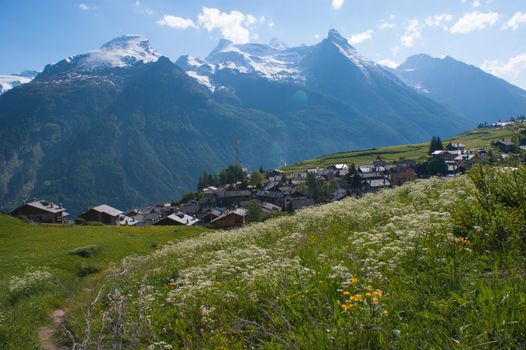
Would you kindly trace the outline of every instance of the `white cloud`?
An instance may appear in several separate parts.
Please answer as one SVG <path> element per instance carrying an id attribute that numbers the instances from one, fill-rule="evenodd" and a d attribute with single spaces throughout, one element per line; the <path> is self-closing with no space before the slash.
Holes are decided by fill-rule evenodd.
<path id="1" fill-rule="evenodd" d="M 379 30 L 389 29 L 393 28 L 395 25 L 393 23 L 387 22 L 382 22 L 379 27 L 381 29 Z"/>
<path id="2" fill-rule="evenodd" d="M 86 11 L 84 10 L 89 10 L 90 7 L 87 5 L 83 3 L 82 2 L 79 6 L 79 9 L 83 10 Z"/>
<path id="3" fill-rule="evenodd" d="M 428 17 L 426 18 L 425 23 L 426 25 L 431 27 L 434 26 L 440 26 L 445 23 L 453 20 L 453 16 L 450 14 L 440 14 L 442 15 L 437 15 Z"/>
<path id="4" fill-rule="evenodd" d="M 196 26 L 192 20 L 170 15 L 165 15 L 160 19 L 156 22 L 156 23 L 161 26 L 166 26 L 171 28 L 180 29 L 196 28 Z"/>
<path id="5" fill-rule="evenodd" d="M 247 14 L 237 11 L 231 11 L 230 13 L 222 12 L 216 8 L 211 8 L 203 7 L 200 14 L 198 16 L 198 23 L 209 32 L 215 30 L 219 30 L 224 38 L 232 41 L 236 43 L 247 43 L 250 38 L 250 32 L 249 27 L 255 23 L 256 19 L 253 15 Z M 269 27 L 274 26 L 273 22 L 269 22 Z"/>
<path id="6" fill-rule="evenodd" d="M 394 69 L 399 66 L 399 63 L 396 62 L 390 59 L 384 59 L 379 61 L 378 62 L 378 63 L 384 66 Z"/>
<path id="7" fill-rule="evenodd" d="M 406 30 L 404 35 L 401 38 L 401 42 L 404 46 L 408 47 L 412 47 L 417 40 L 421 38 L 421 31 L 423 26 L 420 24 L 419 20 L 415 19 L 412 19 L 407 22 Z"/>
<path id="8" fill-rule="evenodd" d="M 332 0 L 332 8 L 336 10 L 337 10 L 341 9 L 344 3 L 344 0 Z"/>
<path id="9" fill-rule="evenodd" d="M 489 26 L 494 26 L 497 22 L 500 15 L 496 12 L 482 13 L 476 11 L 467 14 L 461 18 L 451 27 L 450 32 L 455 33 L 467 33 L 471 32 L 475 30 L 480 30 L 484 29 Z"/>
<path id="10" fill-rule="evenodd" d="M 474 0 L 472 4 L 472 5 L 474 8 L 478 8 L 481 4 L 479 0 Z"/>
<path id="11" fill-rule="evenodd" d="M 140 1 L 136 0 L 138 1 L 135 1 L 135 5 L 138 6 L 140 6 Z"/>
<path id="12" fill-rule="evenodd" d="M 319 38 L 320 40 L 320 35 L 319 34 L 315 34 L 314 37 L 314 39 L 318 40 Z"/>
<path id="13" fill-rule="evenodd" d="M 506 62 L 502 62 L 497 60 L 491 61 L 486 61 L 482 64 L 481 68 L 486 71 L 492 74 L 500 77 L 504 79 L 512 81 L 518 78 L 522 73 L 526 74 L 526 53 L 524 53 L 511 58 Z"/>
<path id="14" fill-rule="evenodd" d="M 396 56 L 396 54 L 397 56 L 400 50 L 400 47 L 399 46 L 395 46 L 392 48 L 391 49 L 392 54 Z"/>
<path id="15" fill-rule="evenodd" d="M 513 15 L 511 19 L 505 23 L 502 27 L 502 29 L 511 29 L 514 31 L 518 29 L 522 25 L 526 24 L 526 13 L 518 12 Z"/>
<path id="16" fill-rule="evenodd" d="M 353 35 L 349 38 L 349 42 L 353 45 L 356 44 L 361 43 L 372 38 L 372 34 L 375 32 L 372 30 L 367 30 L 367 31 L 360 33 L 358 33 Z"/>

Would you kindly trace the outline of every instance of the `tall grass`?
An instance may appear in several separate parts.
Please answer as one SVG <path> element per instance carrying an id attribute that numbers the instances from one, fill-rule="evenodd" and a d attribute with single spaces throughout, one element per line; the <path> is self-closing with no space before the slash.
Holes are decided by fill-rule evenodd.
<path id="1" fill-rule="evenodd" d="M 172 244 L 147 256 L 124 259 L 119 269 L 105 282 L 94 305 L 75 309 L 68 326 L 72 331 L 71 343 L 78 349 L 103 348 L 137 348 L 160 349 L 178 348 L 213 349 L 270 348 L 305 349 L 382 348 L 518 348 L 526 346 L 526 292 L 523 235 L 525 223 L 522 197 L 509 202 L 503 193 L 526 193 L 524 168 L 514 173 L 490 169 L 479 169 L 479 174 L 447 181 L 435 179 L 414 183 L 376 194 L 304 210 L 292 217 L 283 217 L 229 232 L 214 232 Z M 484 192 L 484 186 L 492 186 L 489 194 Z M 510 184 L 510 177 L 516 176 L 517 181 Z"/>

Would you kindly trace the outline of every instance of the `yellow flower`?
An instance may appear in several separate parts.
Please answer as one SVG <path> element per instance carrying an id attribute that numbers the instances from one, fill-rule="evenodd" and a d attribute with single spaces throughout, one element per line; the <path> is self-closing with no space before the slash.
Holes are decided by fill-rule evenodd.
<path id="1" fill-rule="evenodd" d="M 372 297 L 372 293 L 371 292 L 367 292 L 366 291 L 365 296 L 369 298 Z"/>
<path id="2" fill-rule="evenodd" d="M 355 284 L 359 282 L 359 279 L 354 277 L 352 277 L 351 282 L 351 284 Z"/>
<path id="3" fill-rule="evenodd" d="M 373 294 L 381 297 L 382 295 L 383 297 L 383 292 L 380 290 L 378 289 L 374 291 Z"/>
<path id="4" fill-rule="evenodd" d="M 372 299 L 372 303 L 374 304 L 378 304 L 379 303 L 379 299 L 375 297 L 373 298 Z"/>
<path id="5" fill-rule="evenodd" d="M 346 296 L 348 296 L 350 293 L 347 291 L 343 291 L 343 295 Z"/>
<path id="6" fill-rule="evenodd" d="M 388 311 L 387 310 L 383 310 L 383 315 L 386 316 L 388 315 Z"/>
<path id="7" fill-rule="evenodd" d="M 363 295 L 361 294 L 357 294 L 355 295 L 350 297 L 350 300 L 353 301 L 358 301 L 358 302 L 363 300 Z"/>

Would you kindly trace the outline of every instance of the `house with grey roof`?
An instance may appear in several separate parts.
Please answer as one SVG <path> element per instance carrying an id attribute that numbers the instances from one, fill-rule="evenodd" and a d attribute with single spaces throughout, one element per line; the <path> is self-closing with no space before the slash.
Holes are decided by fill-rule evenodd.
<path id="1" fill-rule="evenodd" d="M 196 224 L 199 220 L 192 216 L 182 212 L 177 212 L 164 217 L 153 223 L 153 225 L 158 226 L 192 226 Z"/>
<path id="2" fill-rule="evenodd" d="M 104 204 L 89 209 L 79 216 L 78 218 L 86 221 L 87 222 L 99 222 L 107 225 L 126 226 L 134 226 L 138 223 L 135 219 L 127 216 L 120 210 Z"/>
<path id="3" fill-rule="evenodd" d="M 35 223 L 64 223 L 68 214 L 62 204 L 57 204 L 51 201 L 43 200 L 39 200 L 33 199 L 33 202 L 25 203 L 21 206 L 15 209 L 10 214 L 17 217 L 27 217 L 31 221 Z"/>

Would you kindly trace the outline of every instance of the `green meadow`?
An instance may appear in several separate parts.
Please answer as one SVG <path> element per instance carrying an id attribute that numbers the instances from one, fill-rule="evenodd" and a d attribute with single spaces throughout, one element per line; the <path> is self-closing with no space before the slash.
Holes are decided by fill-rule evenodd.
<path id="1" fill-rule="evenodd" d="M 38 349 L 37 329 L 49 323 L 52 310 L 56 308 L 68 307 L 68 300 L 73 299 L 80 293 L 91 288 L 99 275 L 109 269 L 112 263 L 118 263 L 124 257 L 137 254 L 148 254 L 169 242 L 191 237 L 203 232 L 203 229 L 182 227 L 148 227 L 144 228 L 93 226 L 30 225 L 9 216 L 0 214 L 0 349 Z M 15 285 L 15 277 L 29 280 L 15 291 L 10 291 Z M 86 250 L 91 257 L 83 257 L 72 253 L 79 247 L 79 254 Z M 42 278 L 42 270 L 44 277 L 51 275 L 51 279 Z M 37 273 L 29 272 L 36 269 Z"/>
<path id="2" fill-rule="evenodd" d="M 301 172 L 307 169 L 319 167 L 322 168 L 334 164 L 345 163 L 350 164 L 361 165 L 370 163 L 379 157 L 385 161 L 390 162 L 396 161 L 402 158 L 420 161 L 425 160 L 428 156 L 429 143 L 390 146 L 367 150 L 362 150 L 347 152 L 335 153 L 318 158 L 299 162 L 288 165 L 282 168 L 288 173 Z M 475 149 L 484 148 L 490 145 L 492 141 L 505 140 L 509 141 L 514 132 L 513 128 L 494 129 L 486 128 L 482 129 L 476 129 L 467 132 L 460 135 L 443 141 L 444 147 L 448 142 L 455 143 L 464 143 L 468 149 Z"/>

